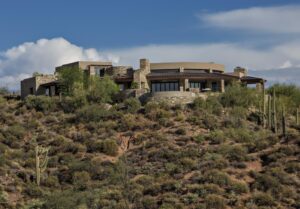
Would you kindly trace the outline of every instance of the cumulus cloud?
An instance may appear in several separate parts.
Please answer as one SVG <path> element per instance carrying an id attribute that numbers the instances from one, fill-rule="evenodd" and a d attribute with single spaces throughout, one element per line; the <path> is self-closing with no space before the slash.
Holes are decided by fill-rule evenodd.
<path id="1" fill-rule="evenodd" d="M 33 72 L 38 72 L 46 74 L 49 73 L 53 73 L 55 67 L 63 64 L 80 60 L 108 60 L 117 61 L 117 58 L 111 55 L 104 56 L 97 50 L 92 48 L 90 49 L 85 49 L 82 47 L 72 44 L 63 38 L 56 38 L 52 39 L 41 39 L 35 42 L 27 42 L 20 45 L 12 48 L 0 53 L 0 86 L 6 86 L 12 89 L 19 89 L 19 81 L 27 77 L 31 76 Z"/>
<path id="2" fill-rule="evenodd" d="M 256 7 L 215 13 L 211 13 L 201 14 L 197 15 L 200 20 L 204 23 L 209 26 L 224 28 L 244 30 L 254 32 L 280 33 L 281 34 L 300 34 L 300 22 L 298 21 L 300 18 L 300 5 L 287 5 L 289 6 L 265 7 Z"/>

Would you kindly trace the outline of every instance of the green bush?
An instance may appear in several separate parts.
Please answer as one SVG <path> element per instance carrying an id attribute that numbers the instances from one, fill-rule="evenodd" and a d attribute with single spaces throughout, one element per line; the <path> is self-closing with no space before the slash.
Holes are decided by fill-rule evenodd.
<path id="1" fill-rule="evenodd" d="M 48 96 L 36 96 L 30 95 L 26 97 L 25 101 L 24 101 L 27 108 L 31 109 L 35 109 L 36 111 L 47 112 L 52 111 L 55 109 L 56 105 L 55 100 L 52 98 Z"/>
<path id="2" fill-rule="evenodd" d="M 131 113 L 132 113 L 132 114 L 137 112 L 141 107 L 141 105 L 140 101 L 136 98 L 129 98 L 125 100 L 124 103 L 126 110 L 126 112 Z"/>
<path id="3" fill-rule="evenodd" d="M 253 195 L 251 199 L 251 201 L 252 201 L 258 206 L 274 206 L 276 205 L 274 200 L 272 196 L 266 193 L 260 192 L 258 192 L 254 194 Z"/>
<path id="4" fill-rule="evenodd" d="M 226 209 L 226 204 L 225 200 L 222 196 L 213 194 L 211 194 L 206 196 L 205 201 L 206 208 L 217 209 Z"/>
<path id="5" fill-rule="evenodd" d="M 226 139 L 223 131 L 219 130 L 214 130 L 216 131 L 211 131 L 207 137 L 206 140 L 210 141 L 211 144 L 220 144 L 226 141 Z"/>
<path id="6" fill-rule="evenodd" d="M 102 152 L 108 155 L 115 156 L 118 154 L 118 146 L 115 140 L 106 140 L 102 142 Z"/>
<path id="7" fill-rule="evenodd" d="M 103 77 L 105 78 L 94 77 L 90 78 L 89 86 L 88 90 L 87 97 L 90 102 L 99 103 L 112 103 L 113 101 L 114 96 L 119 92 L 119 88 L 117 84 L 108 76 Z"/>
<path id="8" fill-rule="evenodd" d="M 78 171 L 80 172 L 76 172 L 73 174 L 73 178 L 72 180 L 73 184 L 77 190 L 85 190 L 89 187 L 91 178 L 90 177 L 89 173 L 85 171 Z"/>
<path id="9" fill-rule="evenodd" d="M 72 113 L 76 111 L 77 109 L 81 108 L 86 105 L 86 99 L 84 95 L 80 95 L 82 96 L 69 96 L 63 97 L 62 101 L 60 102 L 60 106 L 63 110 L 64 112 L 68 113 Z"/>
<path id="10" fill-rule="evenodd" d="M 13 148 L 20 148 L 21 144 L 21 141 L 24 137 L 26 133 L 26 131 L 22 126 L 18 125 L 14 125 L 9 127 L 2 133 L 4 137 L 2 140 L 3 143 Z"/>
<path id="11" fill-rule="evenodd" d="M 109 110 L 103 105 L 99 105 L 96 104 L 92 105 L 86 106 L 76 111 L 76 116 L 77 120 L 85 122 L 89 122 L 93 121 L 98 122 L 102 120 L 105 120 L 116 117 L 116 113 L 113 109 Z"/>
<path id="12" fill-rule="evenodd" d="M 222 186 L 226 186 L 230 185 L 231 181 L 231 180 L 228 174 L 221 171 L 215 170 L 210 170 L 206 172 L 205 172 L 201 178 L 200 181 L 202 183 L 213 183 L 218 185 L 222 187 Z"/>
<path id="13" fill-rule="evenodd" d="M 256 103 L 258 100 L 258 98 L 254 89 L 251 89 L 241 85 L 240 83 L 232 83 L 231 85 L 227 86 L 224 93 L 220 95 L 219 99 L 220 99 L 221 104 L 225 107 L 231 107 L 238 106 L 242 107 L 247 108 L 253 105 L 256 105 Z"/>

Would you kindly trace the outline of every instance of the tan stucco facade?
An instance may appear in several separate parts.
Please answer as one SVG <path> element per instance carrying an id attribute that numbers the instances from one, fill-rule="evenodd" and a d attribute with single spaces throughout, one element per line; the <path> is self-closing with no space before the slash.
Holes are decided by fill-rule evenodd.
<path id="1" fill-rule="evenodd" d="M 57 79 L 55 75 L 38 75 L 33 77 L 25 79 L 21 81 L 21 98 L 23 99 L 27 96 L 32 94 L 33 95 L 45 95 L 45 88 L 41 86 L 43 84 L 55 81 Z"/>

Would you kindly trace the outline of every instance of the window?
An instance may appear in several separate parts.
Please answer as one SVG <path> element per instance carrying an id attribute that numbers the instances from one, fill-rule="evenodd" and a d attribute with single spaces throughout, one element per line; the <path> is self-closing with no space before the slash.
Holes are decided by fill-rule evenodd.
<path id="1" fill-rule="evenodd" d="M 29 94 L 33 95 L 34 93 L 33 87 L 32 86 L 29 90 L 30 93 Z"/>
<path id="2" fill-rule="evenodd" d="M 192 88 L 199 88 L 201 90 L 205 88 L 206 84 L 206 82 L 204 81 L 190 81 L 189 83 L 189 87 Z"/>
<path id="3" fill-rule="evenodd" d="M 123 84 L 119 84 L 119 90 L 121 91 L 125 90 L 125 85 Z"/>
<path id="4" fill-rule="evenodd" d="M 218 91 L 218 89 L 219 87 L 217 82 L 212 82 L 212 91 Z"/>
<path id="5" fill-rule="evenodd" d="M 155 82 L 151 83 L 151 90 L 152 92 L 169 91 L 178 91 L 179 89 L 178 90 L 179 85 L 178 81 L 172 81 L 170 82 Z"/>
<path id="6" fill-rule="evenodd" d="M 95 74 L 99 76 L 100 77 L 104 77 L 105 73 L 105 68 L 99 68 L 95 69 Z"/>

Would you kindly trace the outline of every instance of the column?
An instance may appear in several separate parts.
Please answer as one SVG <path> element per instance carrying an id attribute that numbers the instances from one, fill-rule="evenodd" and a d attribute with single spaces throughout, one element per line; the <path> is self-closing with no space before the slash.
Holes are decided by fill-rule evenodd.
<path id="1" fill-rule="evenodd" d="M 180 79 L 179 84 L 180 87 L 179 88 L 181 92 L 185 90 L 184 85 L 185 87 L 184 82 L 184 80 L 182 79 Z"/>
<path id="2" fill-rule="evenodd" d="M 220 89 L 221 93 L 224 93 L 225 91 L 225 83 L 224 79 L 221 79 L 220 84 Z"/>
<path id="3" fill-rule="evenodd" d="M 184 79 L 184 88 L 185 86 L 184 90 L 187 91 L 189 88 L 189 79 Z"/>

